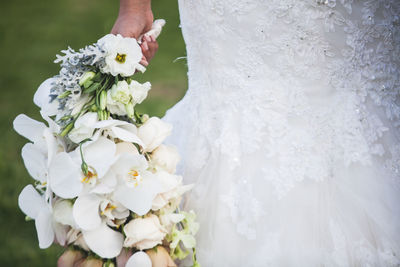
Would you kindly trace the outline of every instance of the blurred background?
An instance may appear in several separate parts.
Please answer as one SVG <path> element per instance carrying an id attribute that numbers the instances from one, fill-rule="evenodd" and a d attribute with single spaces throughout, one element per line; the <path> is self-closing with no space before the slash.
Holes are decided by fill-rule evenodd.
<path id="1" fill-rule="evenodd" d="M 14 132 L 12 126 L 13 119 L 21 112 L 35 119 L 40 119 L 39 110 L 32 102 L 34 93 L 42 81 L 58 73 L 59 67 L 53 63 L 56 54 L 68 46 L 77 49 L 95 42 L 110 31 L 118 13 L 118 0 L 42 0 L 38 1 L 26 0 L 15 0 L 9 1 L 1 0 L 0 5 L 0 93 L 0 203 L 0 266 L 55 266 L 57 258 L 63 250 L 55 245 L 46 250 L 39 249 L 33 220 L 25 223 L 25 216 L 19 209 L 17 203 L 18 196 L 23 187 L 32 181 L 23 164 L 20 154 L 21 148 L 27 141 Z M 141 112 L 162 117 L 167 109 L 174 105 L 184 94 L 186 89 L 186 59 L 175 59 L 185 57 L 185 49 L 179 26 L 177 0 L 163 1 L 153 1 L 153 11 L 155 18 L 165 18 L 167 23 L 162 34 L 158 39 L 160 46 L 159 52 L 152 61 L 145 74 L 141 75 L 140 80 L 149 80 L 153 85 L 148 98 L 139 108 Z"/>

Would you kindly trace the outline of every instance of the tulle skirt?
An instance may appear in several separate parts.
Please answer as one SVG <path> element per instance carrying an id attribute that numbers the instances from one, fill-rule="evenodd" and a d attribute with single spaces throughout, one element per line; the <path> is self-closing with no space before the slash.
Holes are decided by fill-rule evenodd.
<path id="1" fill-rule="evenodd" d="M 198 131 L 198 116 L 192 112 L 195 99 L 188 96 L 167 112 L 164 120 L 174 125 L 174 131 L 168 142 L 178 147 L 183 157 L 180 171 L 187 183 L 195 183 L 195 188 L 187 197 L 184 208 L 196 210 L 200 224 L 200 230 L 197 236 L 197 251 L 199 262 L 205 267 L 244 266 L 248 267 L 283 266 L 311 267 L 316 266 L 400 266 L 400 193 L 398 176 L 383 168 L 385 158 L 374 158 L 370 165 L 355 163 L 348 165 L 332 162 L 328 176 L 323 179 L 305 179 L 297 181 L 285 195 L 278 197 L 274 186 L 265 179 L 265 167 L 274 172 L 274 162 L 267 162 L 265 149 L 256 149 L 252 152 L 240 155 L 239 159 L 230 157 L 221 151 L 221 147 L 203 140 L 202 133 Z M 217 142 L 224 142 L 224 138 L 220 138 Z M 387 141 L 389 146 L 395 139 Z M 189 266 L 186 262 L 180 266 Z"/>

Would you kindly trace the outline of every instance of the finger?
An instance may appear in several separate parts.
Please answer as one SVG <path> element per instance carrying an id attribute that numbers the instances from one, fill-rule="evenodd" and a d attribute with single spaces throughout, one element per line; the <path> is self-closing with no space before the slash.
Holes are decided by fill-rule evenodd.
<path id="1" fill-rule="evenodd" d="M 144 41 L 141 45 L 143 52 L 147 51 L 149 49 L 147 41 Z"/>
<path id="2" fill-rule="evenodd" d="M 142 65 L 147 67 L 149 64 L 145 56 L 144 55 L 139 63 Z"/>

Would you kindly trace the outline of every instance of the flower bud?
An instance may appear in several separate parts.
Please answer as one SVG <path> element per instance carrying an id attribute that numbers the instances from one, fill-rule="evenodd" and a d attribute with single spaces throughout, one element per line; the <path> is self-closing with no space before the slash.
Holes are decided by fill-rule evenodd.
<path id="1" fill-rule="evenodd" d="M 101 90 L 100 97 L 100 104 L 99 102 L 100 108 L 101 110 L 105 110 L 107 103 L 107 93 L 104 89 L 102 92 Z"/>
<path id="2" fill-rule="evenodd" d="M 131 100 L 129 103 L 125 105 L 125 108 L 127 115 L 129 118 L 133 118 L 134 116 L 134 105 Z"/>
<path id="3" fill-rule="evenodd" d="M 150 118 L 148 114 L 143 114 L 141 119 L 142 123 L 144 123 Z"/>
<path id="4" fill-rule="evenodd" d="M 96 74 L 94 72 L 90 71 L 88 71 L 83 74 L 79 81 L 79 85 L 85 87 L 83 88 L 88 88 L 93 82 L 92 80 Z"/>

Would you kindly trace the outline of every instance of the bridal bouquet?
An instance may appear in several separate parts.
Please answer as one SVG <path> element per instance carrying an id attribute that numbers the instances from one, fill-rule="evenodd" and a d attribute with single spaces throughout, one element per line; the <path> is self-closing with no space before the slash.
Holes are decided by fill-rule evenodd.
<path id="1" fill-rule="evenodd" d="M 156 250 L 162 246 L 168 249 L 173 259 L 184 259 L 192 250 L 193 266 L 198 266 L 195 253 L 195 235 L 199 227 L 193 211 L 186 212 L 178 209 L 182 196 L 191 186 L 182 184 L 182 177 L 174 174 L 179 158 L 176 148 L 162 144 L 164 140 L 171 132 L 172 127 L 158 118 L 138 113 L 134 106 L 143 102 L 151 87 L 150 82 L 140 83 L 135 80 L 135 72 L 145 72 L 145 67 L 140 64 L 143 54 L 136 39 L 108 34 L 93 44 L 77 51 L 69 48 L 54 61 L 62 66 L 59 74 L 43 82 L 35 94 L 34 103 L 39 106 L 41 115 L 47 124 L 32 119 L 22 114 L 15 119 L 14 128 L 21 135 L 30 140 L 22 149 L 22 156 L 25 166 L 35 182 L 23 188 L 18 201 L 22 211 L 35 222 L 40 248 L 47 248 L 54 242 L 63 246 L 81 250 L 88 257 L 100 258 L 106 266 L 114 266 L 119 255 L 131 256 L 125 266 L 152 266 L 151 261 L 146 251 Z M 156 20 L 150 34 L 158 36 L 165 21 Z"/>

